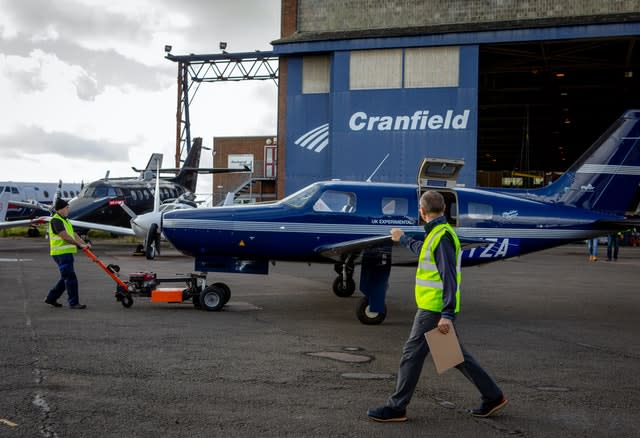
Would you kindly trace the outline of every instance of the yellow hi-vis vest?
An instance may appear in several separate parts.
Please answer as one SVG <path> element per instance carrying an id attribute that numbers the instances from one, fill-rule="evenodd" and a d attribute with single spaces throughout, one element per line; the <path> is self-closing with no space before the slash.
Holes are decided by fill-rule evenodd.
<path id="1" fill-rule="evenodd" d="M 54 234 L 50 220 L 48 230 L 49 228 L 50 255 L 74 254 L 77 253 L 77 246 L 73 244 L 70 244 L 57 234 Z M 63 222 L 66 232 L 73 238 L 75 234 L 72 224 L 57 213 L 51 219 L 59 219 Z"/>
<path id="2" fill-rule="evenodd" d="M 455 314 L 460 311 L 461 258 L 462 253 L 459 240 L 451 225 L 447 224 L 439 224 L 434 227 L 425 238 L 419 258 L 418 267 L 416 274 L 415 295 L 417 307 L 420 309 L 436 312 L 442 312 L 444 304 L 443 301 L 443 281 L 437 269 L 435 258 L 435 250 L 446 232 L 449 232 L 453 239 L 455 247 L 456 266 L 457 278 L 456 303 Z"/>

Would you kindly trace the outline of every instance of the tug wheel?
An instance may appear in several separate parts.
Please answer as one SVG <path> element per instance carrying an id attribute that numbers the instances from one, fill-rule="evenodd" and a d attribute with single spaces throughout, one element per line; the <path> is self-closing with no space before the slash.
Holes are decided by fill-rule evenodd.
<path id="1" fill-rule="evenodd" d="M 133 298 L 130 296 L 123 296 L 121 302 L 122 306 L 126 308 L 130 308 L 133 304 Z"/>
<path id="2" fill-rule="evenodd" d="M 229 302 L 231 296 L 231 292 L 229 286 L 224 283 L 223 283 L 217 282 L 219 283 L 214 283 L 213 286 L 215 286 L 223 290 L 224 294 L 223 301 L 224 301 L 223 305 Z"/>
<path id="3" fill-rule="evenodd" d="M 203 310 L 212 311 L 217 311 L 221 309 L 224 305 L 224 299 L 226 294 L 223 289 L 215 285 L 210 285 L 201 292 L 199 301 L 201 306 Z"/>

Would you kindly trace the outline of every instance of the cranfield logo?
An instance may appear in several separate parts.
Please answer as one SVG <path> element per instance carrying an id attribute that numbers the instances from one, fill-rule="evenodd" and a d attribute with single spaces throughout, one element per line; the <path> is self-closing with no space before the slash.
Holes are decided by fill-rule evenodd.
<path id="1" fill-rule="evenodd" d="M 330 124 L 326 123 L 315 128 L 311 130 L 304 134 L 294 141 L 294 144 L 319 153 L 328 145 L 329 141 L 329 125 Z"/>
<path id="2" fill-rule="evenodd" d="M 465 108 L 460 114 L 449 108 L 444 114 L 434 114 L 427 110 L 418 110 L 409 115 L 384 115 L 371 114 L 361 111 L 356 112 L 351 115 L 348 125 L 350 130 L 354 132 L 363 131 L 377 131 L 381 132 L 392 131 L 419 131 L 452 130 L 467 130 L 470 110 Z M 307 132 L 294 141 L 296 145 L 319 153 L 329 145 L 329 124 L 325 123 Z"/>

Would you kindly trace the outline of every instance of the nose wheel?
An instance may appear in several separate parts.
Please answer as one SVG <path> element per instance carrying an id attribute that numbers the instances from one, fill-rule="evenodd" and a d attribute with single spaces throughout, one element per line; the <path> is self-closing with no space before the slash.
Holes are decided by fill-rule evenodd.
<path id="1" fill-rule="evenodd" d="M 332 286 L 334 294 L 339 297 L 347 297 L 352 296 L 354 292 L 356 287 L 355 282 L 351 276 L 346 278 L 339 274 L 334 281 Z"/>
<path id="2" fill-rule="evenodd" d="M 339 297 L 348 297 L 352 296 L 356 288 L 355 282 L 353 278 L 354 268 L 353 262 L 349 259 L 344 263 L 334 263 L 334 271 L 338 274 L 333 283 L 332 288 L 335 295 Z"/>

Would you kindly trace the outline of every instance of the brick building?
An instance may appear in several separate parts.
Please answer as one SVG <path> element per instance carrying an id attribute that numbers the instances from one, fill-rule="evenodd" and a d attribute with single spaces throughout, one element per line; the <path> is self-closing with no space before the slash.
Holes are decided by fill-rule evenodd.
<path id="1" fill-rule="evenodd" d="M 252 170 L 245 172 L 213 175 L 213 205 L 221 203 L 228 192 L 233 192 L 237 202 L 242 203 L 258 202 L 274 200 L 276 196 L 276 156 L 277 144 L 275 136 L 251 136 L 249 137 L 214 137 L 213 142 L 213 164 L 215 168 L 234 168 L 243 169 L 245 165 Z"/>

